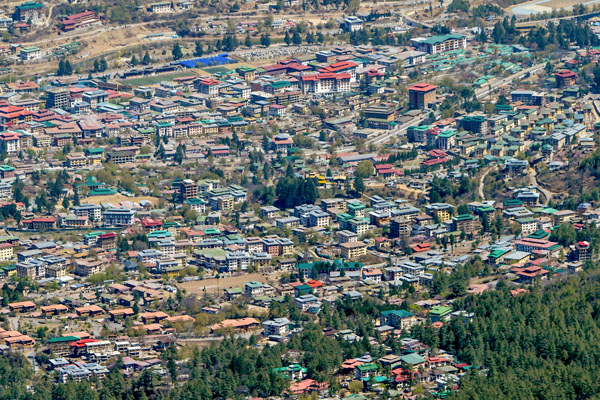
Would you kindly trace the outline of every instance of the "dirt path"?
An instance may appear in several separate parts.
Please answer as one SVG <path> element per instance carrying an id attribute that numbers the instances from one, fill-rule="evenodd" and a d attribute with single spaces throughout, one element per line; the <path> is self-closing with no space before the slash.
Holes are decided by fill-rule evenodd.
<path id="1" fill-rule="evenodd" d="M 495 169 L 495 167 L 491 167 L 487 169 L 486 169 L 482 175 L 479 181 L 479 185 L 478 190 L 481 201 L 485 201 L 484 185 L 484 181 L 486 177 L 491 171 Z"/>

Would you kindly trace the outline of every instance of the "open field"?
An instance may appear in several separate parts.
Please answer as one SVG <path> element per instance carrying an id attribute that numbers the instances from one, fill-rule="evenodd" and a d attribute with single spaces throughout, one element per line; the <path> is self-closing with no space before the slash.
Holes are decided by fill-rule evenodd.
<path id="1" fill-rule="evenodd" d="M 218 280 L 214 278 L 181 283 L 177 285 L 180 288 L 185 289 L 187 293 L 196 294 L 210 293 L 214 294 L 218 290 L 222 292 L 225 289 L 235 287 L 242 287 L 246 282 L 253 281 L 258 281 L 264 283 L 274 282 L 277 279 L 272 275 L 266 275 L 259 273 L 255 273 L 251 274 L 247 274 L 240 276 L 225 277 Z"/>
<path id="2" fill-rule="evenodd" d="M 579 4 L 584 4 L 588 5 L 596 3 L 598 1 L 580 0 L 536 0 L 515 5 L 509 8 L 509 11 L 515 14 L 522 15 L 527 15 L 546 12 L 551 12 L 552 10 L 556 10 L 564 8 L 570 8 Z"/>
<path id="3" fill-rule="evenodd" d="M 138 202 L 144 200 L 152 202 L 152 204 L 156 204 L 159 200 L 155 197 L 147 196 L 127 197 L 121 194 L 113 194 L 115 195 L 95 196 L 91 196 L 86 198 L 87 203 L 95 204 L 108 203 L 117 204 L 121 202 L 127 201 L 132 202 Z"/>
<path id="4" fill-rule="evenodd" d="M 119 82 L 133 86 L 142 86 L 153 85 L 162 82 L 171 80 L 182 77 L 196 75 L 191 70 L 189 71 L 185 71 L 173 73 L 151 76 L 121 80 Z"/>

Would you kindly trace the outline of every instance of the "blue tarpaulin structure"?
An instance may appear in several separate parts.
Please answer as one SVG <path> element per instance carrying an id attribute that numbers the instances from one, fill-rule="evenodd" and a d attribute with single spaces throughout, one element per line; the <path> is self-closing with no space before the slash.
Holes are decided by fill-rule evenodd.
<path id="1" fill-rule="evenodd" d="M 229 58 L 227 53 L 226 53 L 215 56 L 200 58 L 179 61 L 179 64 L 187 68 L 192 68 L 204 66 L 208 66 L 221 65 L 225 64 L 234 63 L 235 61 Z"/>

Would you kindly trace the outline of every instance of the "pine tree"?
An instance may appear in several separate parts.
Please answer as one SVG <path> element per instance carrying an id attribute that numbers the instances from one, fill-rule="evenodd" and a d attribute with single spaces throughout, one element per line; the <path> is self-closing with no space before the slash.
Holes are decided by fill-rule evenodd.
<path id="1" fill-rule="evenodd" d="M 138 64 L 139 63 L 135 54 L 133 54 L 131 59 L 130 64 L 133 66 L 137 66 Z"/>
<path id="2" fill-rule="evenodd" d="M 195 42 L 195 50 L 194 54 L 196 57 L 200 57 L 203 56 L 204 52 L 204 50 L 201 42 L 199 40 Z"/>
<path id="3" fill-rule="evenodd" d="M 57 74 L 58 76 L 62 76 L 64 75 L 65 67 L 64 60 L 62 59 L 59 61 Z"/>
<path id="4" fill-rule="evenodd" d="M 284 42 L 285 42 L 287 46 L 290 46 L 291 42 L 292 44 L 291 38 L 288 31 L 285 32 Z"/>
<path id="5" fill-rule="evenodd" d="M 145 65 L 149 65 L 152 61 L 148 52 L 149 51 L 146 51 L 142 60 L 142 64 Z"/>
<path id="6" fill-rule="evenodd" d="M 73 205 L 75 206 L 79 206 L 80 204 L 80 200 L 77 186 L 75 184 L 73 187 L 74 194 L 73 199 Z"/>
<path id="7" fill-rule="evenodd" d="M 249 34 L 248 33 L 245 39 L 245 46 L 249 48 L 253 47 L 252 46 L 252 42 L 251 38 Z"/>
<path id="8" fill-rule="evenodd" d="M 302 43 L 302 39 L 298 31 L 295 31 L 292 37 L 292 43 L 295 45 L 299 45 Z"/>
<path id="9" fill-rule="evenodd" d="M 183 56 L 182 50 L 181 47 L 178 42 L 176 42 L 172 50 L 172 55 L 174 60 L 178 60 L 182 58 Z"/>
<path id="10" fill-rule="evenodd" d="M 73 72 L 71 64 L 69 60 L 67 60 L 64 65 L 64 75 L 68 76 L 72 75 Z"/>

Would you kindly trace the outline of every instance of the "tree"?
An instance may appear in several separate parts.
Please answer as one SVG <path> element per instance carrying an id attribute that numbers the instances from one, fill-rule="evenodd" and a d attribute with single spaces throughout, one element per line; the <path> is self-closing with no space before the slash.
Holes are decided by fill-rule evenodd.
<path id="1" fill-rule="evenodd" d="M 365 185 L 362 176 L 357 174 L 355 177 L 354 182 L 354 189 L 358 194 L 362 194 L 364 192 L 365 188 Z"/>
<path id="2" fill-rule="evenodd" d="M 99 62 L 99 65 L 98 72 L 103 72 L 107 70 L 107 68 L 108 68 L 106 59 L 103 57 L 102 57 Z"/>
<path id="3" fill-rule="evenodd" d="M 268 33 L 261 35 L 261 45 L 266 46 L 264 47 L 269 47 L 271 43 L 270 37 Z"/>
<path id="4" fill-rule="evenodd" d="M 135 54 L 133 54 L 131 58 L 130 64 L 133 66 L 137 66 L 139 63 Z"/>
<path id="5" fill-rule="evenodd" d="M 362 178 L 366 178 L 372 175 L 374 167 L 372 162 L 368 160 L 364 160 L 359 163 L 357 167 L 356 174 Z"/>
<path id="6" fill-rule="evenodd" d="M 143 57 L 142 62 L 143 65 L 150 65 L 148 64 L 152 63 L 152 59 L 151 59 L 149 54 L 148 51 L 146 51 Z"/>
<path id="7" fill-rule="evenodd" d="M 64 64 L 64 75 L 68 76 L 72 75 L 73 72 L 71 64 L 69 60 L 66 60 Z"/>
<path id="8" fill-rule="evenodd" d="M 575 242 L 577 237 L 577 233 L 573 225 L 564 223 L 560 225 L 552 230 L 551 237 L 550 235 L 550 240 L 555 241 L 564 246 L 570 246 Z"/>
<path id="9" fill-rule="evenodd" d="M 23 180 L 22 182 L 18 176 L 13 183 L 13 198 L 15 202 L 20 203 L 27 203 L 27 199 L 23 192 L 24 185 Z"/>
<path id="10" fill-rule="evenodd" d="M 59 61 L 57 73 L 58 76 L 64 76 L 65 74 L 65 66 L 64 61 L 65 60 L 61 59 Z"/>
<path id="11" fill-rule="evenodd" d="M 292 43 L 295 45 L 299 45 L 302 43 L 302 39 L 300 35 L 296 29 L 292 37 Z"/>
<path id="12" fill-rule="evenodd" d="M 174 157 L 174 161 L 178 164 L 181 165 L 184 159 L 184 146 L 181 144 L 180 143 L 177 147 L 176 152 Z"/>
<path id="13" fill-rule="evenodd" d="M 284 38 L 284 42 L 285 42 L 287 46 L 291 46 L 290 45 L 292 42 L 292 40 L 290 36 L 288 31 L 286 31 L 285 34 Z"/>
<path id="14" fill-rule="evenodd" d="M 245 46 L 249 48 L 253 47 L 252 46 L 252 42 L 251 38 L 249 34 L 248 33 L 245 39 Z"/>
<path id="15" fill-rule="evenodd" d="M 176 42 L 173 47 L 172 52 L 173 60 L 175 60 L 175 61 L 180 59 L 183 57 L 183 53 L 180 44 L 177 42 Z"/>
<path id="16" fill-rule="evenodd" d="M 74 185 L 73 188 L 74 195 L 73 198 L 73 205 L 75 206 L 79 206 L 80 204 L 80 200 L 77 185 Z"/>

